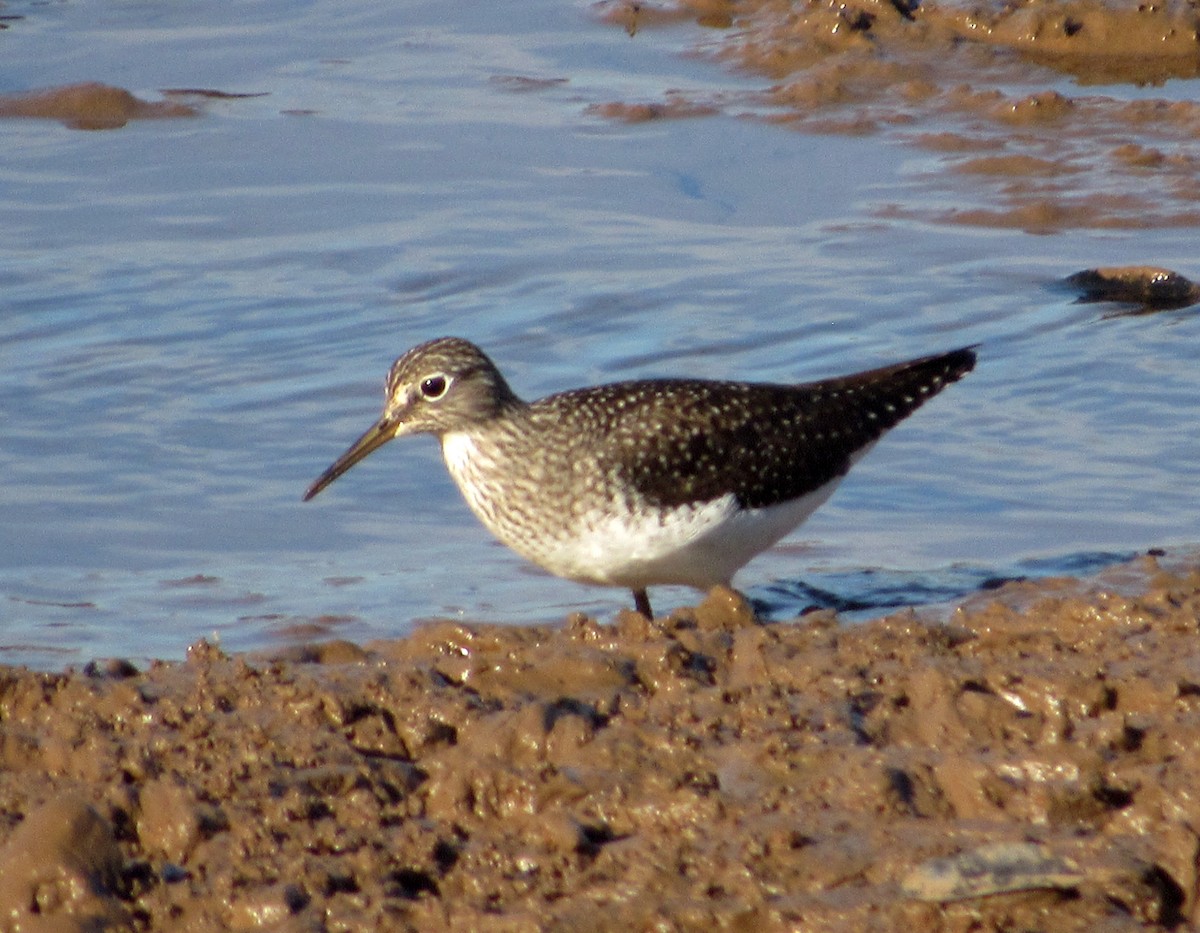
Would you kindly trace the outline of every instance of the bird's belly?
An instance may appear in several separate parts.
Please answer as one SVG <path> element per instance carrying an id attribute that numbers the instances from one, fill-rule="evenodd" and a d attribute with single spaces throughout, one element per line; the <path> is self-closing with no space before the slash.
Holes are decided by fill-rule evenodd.
<path id="1" fill-rule="evenodd" d="M 742 566 L 793 530 L 831 495 L 841 477 L 805 496 L 782 504 L 756 509 L 739 509 L 732 495 L 708 502 L 661 512 L 594 515 L 569 534 L 530 558 L 552 572 L 580 582 L 621 586 L 636 589 L 663 584 L 679 584 L 705 589 L 720 583 L 728 583 Z"/>

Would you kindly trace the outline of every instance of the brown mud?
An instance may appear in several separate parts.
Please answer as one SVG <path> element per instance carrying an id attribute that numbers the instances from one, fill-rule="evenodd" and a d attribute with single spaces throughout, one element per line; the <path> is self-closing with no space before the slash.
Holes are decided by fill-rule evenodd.
<path id="1" fill-rule="evenodd" d="M 1200 74 L 1200 9 L 1186 0 L 1134 4 L 1123 0 L 978 0 L 812 0 L 785 4 L 774 0 L 606 0 L 597 5 L 601 17 L 637 38 L 644 31 L 690 19 L 706 29 L 694 52 L 765 79 L 761 92 L 741 94 L 672 91 L 664 101 L 619 101 L 594 107 L 591 112 L 614 119 L 640 120 L 723 112 L 820 133 L 883 134 L 928 154 L 924 164 L 910 169 L 916 189 L 909 199 L 877 208 L 885 216 L 1050 233 L 1080 227 L 1138 229 L 1200 225 L 1200 103 L 1137 90 Z"/>
<path id="2" fill-rule="evenodd" d="M 17 117 L 58 120 L 70 128 L 89 130 L 114 129 L 124 127 L 131 120 L 175 118 L 197 116 L 198 110 L 190 105 L 170 100 L 158 102 L 144 101 L 125 89 L 94 82 L 87 82 L 47 88 L 23 93 L 0 94 L 0 119 Z"/>
<path id="3" fill-rule="evenodd" d="M 1131 267 L 1104 267 L 1082 270 L 1067 277 L 1063 283 L 1079 292 L 1081 302 L 1114 302 L 1133 306 L 1133 310 L 1124 314 L 1146 314 L 1189 307 L 1200 303 L 1200 285 L 1172 270 L 1159 267 L 1135 266 Z"/>
<path id="4" fill-rule="evenodd" d="M 0 118 L 27 118 L 56 120 L 73 129 L 90 130 L 118 129 L 125 126 L 132 120 L 168 119 L 199 116 L 201 108 L 185 101 L 235 100 L 266 95 L 259 93 L 236 93 L 204 88 L 163 89 L 165 101 L 145 101 L 122 88 L 95 82 L 83 82 L 20 93 L 0 94 Z"/>
<path id="5" fill-rule="evenodd" d="M 419 930 L 1118 930 L 1187 928 L 1200 907 L 1200 560 L 1168 567 L 1147 556 L 1088 584 L 1066 579 L 1006 585 L 935 621 L 904 613 L 861 625 L 843 625 L 829 611 L 778 624 L 758 624 L 737 595 L 717 589 L 700 606 L 651 622 L 627 612 L 608 625 L 579 616 L 556 628 L 434 623 L 401 640 L 360 646 L 338 641 L 267 656 L 231 657 L 201 642 L 183 663 L 153 663 L 143 672 L 119 660 L 60 675 L 0 668 L 0 930 L 328 931 Z"/>

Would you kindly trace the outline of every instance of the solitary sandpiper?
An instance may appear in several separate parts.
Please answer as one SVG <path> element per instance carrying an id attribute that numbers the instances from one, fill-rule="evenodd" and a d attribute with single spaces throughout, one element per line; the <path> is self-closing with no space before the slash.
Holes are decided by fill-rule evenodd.
<path id="1" fill-rule="evenodd" d="M 449 472 L 476 515 L 503 543 L 555 575 L 585 583 L 631 588 L 638 611 L 651 618 L 648 585 L 679 584 L 704 589 L 729 582 L 738 569 L 796 527 L 828 498 L 849 470 L 884 433 L 975 366 L 974 348 L 969 347 L 838 378 L 796 385 L 676 379 L 648 379 L 571 390 L 527 404 L 513 392 L 493 362 L 475 344 L 453 337 L 423 342 L 396 360 L 389 373 L 383 414 L 306 492 L 306 502 L 378 447 L 403 434 L 426 433 L 438 436 Z"/>

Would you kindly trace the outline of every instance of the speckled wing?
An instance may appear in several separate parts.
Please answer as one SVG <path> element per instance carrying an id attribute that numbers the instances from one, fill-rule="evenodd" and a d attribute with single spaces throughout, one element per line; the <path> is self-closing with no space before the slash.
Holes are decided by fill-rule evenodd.
<path id="1" fill-rule="evenodd" d="M 732 491 L 740 507 L 755 508 L 795 499 L 848 472 L 854 455 L 875 441 L 945 387 L 972 370 L 976 359 L 971 347 L 852 375 L 797 386 L 674 380 L 624 384 L 630 393 L 620 415 L 609 428 L 619 433 L 634 424 L 646 434 L 636 443 L 611 447 L 621 452 L 617 472 L 648 504 L 668 508 L 714 500 Z"/>

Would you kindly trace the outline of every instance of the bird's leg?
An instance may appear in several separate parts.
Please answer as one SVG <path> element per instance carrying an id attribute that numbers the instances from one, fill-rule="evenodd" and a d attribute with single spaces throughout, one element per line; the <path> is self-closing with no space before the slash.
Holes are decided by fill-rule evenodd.
<path id="1" fill-rule="evenodd" d="M 649 620 L 653 620 L 654 616 L 651 608 L 646 588 L 632 590 L 635 603 L 635 610 L 644 616 Z"/>

